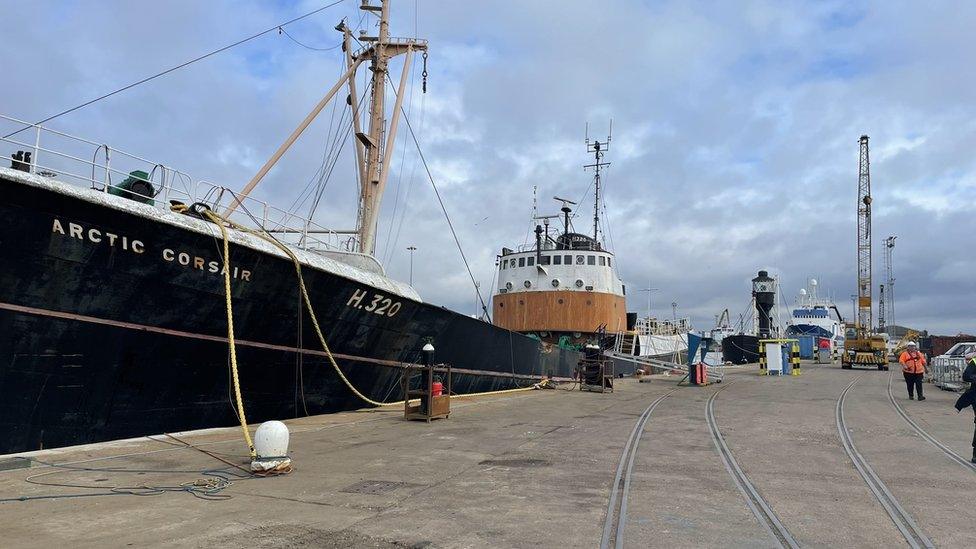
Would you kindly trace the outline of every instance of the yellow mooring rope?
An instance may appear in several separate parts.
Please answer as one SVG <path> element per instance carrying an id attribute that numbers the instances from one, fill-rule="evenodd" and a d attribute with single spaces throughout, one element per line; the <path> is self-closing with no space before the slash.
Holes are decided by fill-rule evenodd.
<path id="1" fill-rule="evenodd" d="M 311 302 L 301 271 L 301 263 L 292 250 L 277 240 L 262 232 L 231 222 L 208 209 L 203 211 L 207 218 L 219 227 L 222 235 L 224 252 L 224 275 L 227 314 L 228 320 L 228 338 L 230 349 L 234 388 L 242 427 L 251 455 L 255 456 L 253 444 L 247 428 L 237 371 L 236 348 L 233 331 L 232 307 L 230 277 L 229 239 L 225 224 L 236 230 L 255 235 L 282 250 L 293 262 L 304 302 L 312 320 L 313 326 L 320 343 L 331 365 L 339 377 L 352 393 L 365 402 L 378 407 L 386 407 L 400 405 L 402 401 L 389 402 L 385 403 L 371 399 L 358 390 L 344 374 L 334 358 L 324 336 Z M 458 395 L 450 395 L 451 398 L 459 398 L 518 392 L 532 390 L 534 387 L 510 389 Z M 173 207 L 174 211 L 181 211 Z"/>
<path id="2" fill-rule="evenodd" d="M 207 217 L 219 227 L 223 238 L 223 255 L 224 283 L 230 357 L 232 376 L 238 416 L 251 459 L 256 458 L 256 452 L 247 425 L 239 381 L 233 320 L 233 311 L 231 289 L 230 258 L 229 253 L 229 239 L 226 229 L 219 216 L 209 210 L 203 210 Z"/>
<path id="3" fill-rule="evenodd" d="M 233 228 L 260 237 L 283 251 L 292 260 L 295 267 L 305 307 L 308 309 L 317 337 L 325 352 L 330 363 L 344 384 L 358 397 L 369 404 L 376 406 L 391 406 L 400 405 L 402 401 L 386 403 L 373 400 L 362 393 L 349 381 L 336 362 L 326 341 L 315 313 L 301 272 L 301 264 L 297 256 L 288 247 L 260 231 L 253 230 L 222 218 L 211 210 L 204 210 L 209 219 L 220 227 L 224 242 L 225 256 L 225 272 L 226 290 L 228 297 L 228 305 L 230 301 L 229 270 L 227 263 L 228 237 L 224 223 Z M 234 344 L 232 334 L 229 338 L 232 349 Z M 232 364 L 234 361 L 234 354 L 232 350 Z M 237 388 L 235 372 L 235 389 Z"/>

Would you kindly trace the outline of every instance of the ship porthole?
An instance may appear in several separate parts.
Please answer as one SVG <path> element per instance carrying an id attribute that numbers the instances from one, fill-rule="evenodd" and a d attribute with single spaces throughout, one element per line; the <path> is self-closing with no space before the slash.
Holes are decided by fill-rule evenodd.
<path id="1" fill-rule="evenodd" d="M 532 284 L 531 285 L 531 281 L 527 280 L 525 280 L 523 284 L 525 288 L 530 288 Z"/>
<path id="2" fill-rule="evenodd" d="M 584 285 L 584 281 L 581 279 L 577 279 L 575 283 L 576 287 L 578 288 L 582 288 Z"/>
<path id="3" fill-rule="evenodd" d="M 559 287 L 560 283 L 561 282 L 557 279 L 553 279 L 551 282 L 551 284 L 554 288 Z"/>
<path id="4" fill-rule="evenodd" d="M 506 284 L 506 288 L 509 290 L 511 290 L 513 288 L 513 284 L 511 282 L 507 282 Z"/>
<path id="5" fill-rule="evenodd" d="M 504 307 L 504 302 L 499 302 L 499 307 L 502 308 Z"/>
<path id="6" fill-rule="evenodd" d="M 562 298 L 560 298 L 559 300 L 558 298 L 558 303 L 561 304 L 565 303 L 564 302 Z"/>
<path id="7" fill-rule="evenodd" d="M 519 305 L 524 305 L 524 300 L 519 300 Z"/>

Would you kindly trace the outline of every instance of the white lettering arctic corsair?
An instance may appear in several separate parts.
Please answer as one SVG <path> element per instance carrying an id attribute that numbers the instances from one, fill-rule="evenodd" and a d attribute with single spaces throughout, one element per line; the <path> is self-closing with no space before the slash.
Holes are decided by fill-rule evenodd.
<path id="1" fill-rule="evenodd" d="M 122 236 L 92 228 L 85 229 L 82 225 L 71 222 L 67 223 L 67 232 L 65 231 L 64 224 L 58 218 L 53 219 L 52 233 L 58 234 L 97 244 L 104 243 L 111 247 L 119 247 L 125 250 L 140 254 L 146 250 L 142 240 L 130 239 L 126 236 Z"/>
<path id="2" fill-rule="evenodd" d="M 183 266 L 223 276 L 225 272 L 222 261 L 214 260 L 210 260 L 183 252 L 175 251 L 169 248 L 165 248 L 162 252 L 163 259 L 169 262 L 173 262 Z M 231 273 L 231 278 L 245 281 L 250 281 L 251 271 L 243 269 L 233 265 Z"/>
<path id="3" fill-rule="evenodd" d="M 139 254 L 144 254 L 146 246 L 141 240 L 135 239 L 94 228 L 86 228 L 80 224 L 72 222 L 63 223 L 55 217 L 52 228 L 53 233 L 97 244 L 105 244 L 111 247 L 116 247 Z M 223 276 L 225 272 L 222 260 L 211 260 L 185 252 L 165 247 L 162 251 L 162 257 L 165 261 L 216 275 Z M 231 278 L 237 280 L 250 282 L 252 271 L 232 265 Z"/>

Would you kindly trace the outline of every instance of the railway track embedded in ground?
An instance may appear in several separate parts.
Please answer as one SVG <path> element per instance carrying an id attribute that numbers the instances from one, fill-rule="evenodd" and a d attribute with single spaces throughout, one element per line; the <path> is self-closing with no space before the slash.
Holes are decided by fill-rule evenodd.
<path id="1" fill-rule="evenodd" d="M 916 432 L 920 436 L 941 451 L 952 461 L 975 473 L 976 473 L 976 465 L 958 454 L 940 441 L 931 435 L 915 422 L 895 399 L 891 387 L 893 374 L 889 375 L 887 391 L 890 402 L 898 413 Z"/>
<path id="2" fill-rule="evenodd" d="M 729 383 L 711 395 L 706 404 L 706 419 L 715 445 L 729 474 L 760 524 L 781 547 L 798 548 L 799 546 L 789 531 L 781 522 L 738 464 L 721 433 L 714 415 L 714 402 L 719 393 L 735 382 Z"/>
<path id="3" fill-rule="evenodd" d="M 844 406 L 847 395 L 860 378 L 854 378 L 843 391 L 837 400 L 835 411 L 836 422 L 838 431 L 843 447 L 859 473 L 910 546 L 914 548 L 934 548 L 933 542 L 918 525 L 912 516 L 908 513 L 904 509 L 856 448 L 847 425 L 844 410 Z"/>
<path id="4" fill-rule="evenodd" d="M 673 394 L 677 389 L 672 390 L 652 401 L 639 417 L 623 450 L 616 472 L 608 504 L 604 527 L 600 545 L 601 549 L 609 549 L 612 539 L 615 548 L 623 548 L 624 531 L 627 520 L 627 504 L 631 482 L 631 476 L 641 436 L 648 421 L 656 407 L 663 401 Z"/>

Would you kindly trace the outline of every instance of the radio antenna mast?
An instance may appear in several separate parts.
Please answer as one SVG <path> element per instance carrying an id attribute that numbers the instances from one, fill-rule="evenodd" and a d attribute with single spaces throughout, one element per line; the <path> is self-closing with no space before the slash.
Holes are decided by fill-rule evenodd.
<path id="1" fill-rule="evenodd" d="M 593 168 L 595 173 L 594 178 L 595 193 L 594 200 L 593 237 L 596 242 L 599 242 L 599 221 L 601 178 L 601 168 L 610 166 L 611 162 L 602 162 L 605 153 L 609 151 L 612 137 L 612 120 L 611 118 L 607 139 L 602 143 L 595 139 L 591 144 L 588 134 L 588 125 L 587 123 L 585 142 L 588 153 L 593 153 L 595 160 L 593 164 L 583 165 L 584 169 Z"/>

